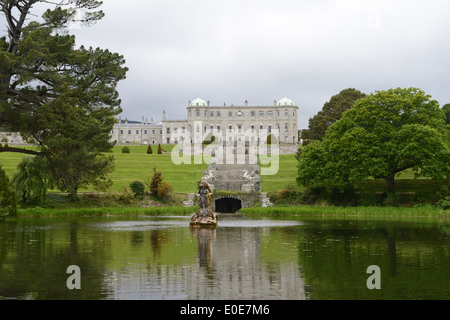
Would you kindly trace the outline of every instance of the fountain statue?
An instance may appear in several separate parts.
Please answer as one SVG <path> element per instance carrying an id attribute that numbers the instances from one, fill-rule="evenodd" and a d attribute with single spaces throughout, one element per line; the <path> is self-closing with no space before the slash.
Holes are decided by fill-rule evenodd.
<path id="1" fill-rule="evenodd" d="M 203 227 L 213 227 L 213 228 L 217 227 L 218 215 L 213 213 L 210 208 L 212 191 L 208 183 L 203 179 L 199 184 L 199 189 L 196 195 L 198 199 L 199 210 L 192 215 L 190 223 L 190 227 L 198 228 Z"/>

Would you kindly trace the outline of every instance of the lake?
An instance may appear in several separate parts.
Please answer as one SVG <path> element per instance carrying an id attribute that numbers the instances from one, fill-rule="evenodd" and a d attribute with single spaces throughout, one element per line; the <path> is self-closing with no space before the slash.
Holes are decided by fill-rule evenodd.
<path id="1" fill-rule="evenodd" d="M 189 228 L 189 217 L 89 218 L 13 219 L 0 223 L 0 299 L 58 300 L 63 299 L 92 300 L 124 300 L 128 299 L 151 300 L 312 300 L 349 299 L 450 299 L 450 222 L 445 220 L 419 219 L 392 220 L 384 219 L 276 218 L 247 218 L 236 216 L 222 216 L 217 230 L 204 229 L 194 230 Z M 79 282 L 82 288 L 70 290 L 67 283 L 73 272 L 68 272 L 68 266 L 79 266 Z M 380 289 L 368 289 L 368 278 L 378 275 L 369 271 L 368 266 L 377 266 Z"/>

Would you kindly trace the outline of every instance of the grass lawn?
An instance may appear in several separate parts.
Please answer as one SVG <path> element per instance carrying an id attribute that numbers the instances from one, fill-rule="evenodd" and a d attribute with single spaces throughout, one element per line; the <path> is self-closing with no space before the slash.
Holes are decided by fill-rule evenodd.
<path id="1" fill-rule="evenodd" d="M 153 146 L 153 155 L 146 154 L 147 146 L 133 145 L 129 145 L 131 153 L 127 154 L 121 153 L 122 146 L 115 146 L 113 152 L 115 160 L 115 171 L 109 176 L 114 183 L 111 190 L 112 192 L 121 190 L 123 187 L 127 187 L 132 182 L 137 180 L 143 182 L 150 180 L 153 175 L 153 167 L 156 166 L 158 171 L 162 171 L 164 180 L 173 184 L 175 193 L 188 193 L 196 191 L 198 183 L 203 175 L 203 171 L 207 169 L 207 164 L 177 165 L 173 164 L 170 153 L 165 153 L 161 155 L 156 154 L 157 146 Z M 261 176 L 261 186 L 263 192 L 273 192 L 287 186 L 294 187 L 300 190 L 304 189 L 296 185 L 297 169 L 297 161 L 294 155 L 280 155 L 280 159 L 279 170 L 277 174 L 272 176 Z M 420 179 L 414 180 L 411 172 L 407 171 L 398 176 L 396 183 L 396 192 L 412 192 L 420 190 L 428 190 L 436 186 L 433 180 L 425 179 Z M 0 163 L 11 178 L 17 170 L 17 165 L 24 155 L 17 153 L 0 153 Z M 384 180 L 363 182 L 369 191 L 385 191 L 386 185 Z M 168 152 L 172 151 L 173 146 L 164 145 L 163 149 Z"/>

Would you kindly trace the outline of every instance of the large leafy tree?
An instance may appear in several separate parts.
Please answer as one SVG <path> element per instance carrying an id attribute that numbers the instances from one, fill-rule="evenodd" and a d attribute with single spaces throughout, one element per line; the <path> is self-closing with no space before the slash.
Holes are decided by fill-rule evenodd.
<path id="1" fill-rule="evenodd" d="M 322 140 L 324 137 L 329 126 L 330 126 L 341 118 L 343 113 L 354 105 L 357 100 L 365 97 L 365 94 L 360 92 L 361 91 L 351 88 L 343 90 L 338 94 L 331 97 L 330 101 L 326 102 L 321 110 L 316 115 L 309 119 L 309 124 L 308 129 L 303 131 L 302 136 L 303 139 L 314 140 Z"/>
<path id="2" fill-rule="evenodd" d="M 77 10 L 85 13 L 80 22 L 93 23 L 102 18 L 104 14 L 99 8 L 102 1 L 88 0 L 66 0 L 55 3 L 43 0 L 0 0 L 0 8 L 8 28 L 8 36 L 0 39 L 0 125 L 11 131 L 18 131 L 26 138 L 33 138 L 39 145 L 39 150 L 26 150 L 18 148 L 2 148 L 0 152 L 19 152 L 32 154 L 45 158 L 48 166 L 53 174 L 54 181 L 61 191 L 67 191 L 73 198 L 77 198 L 77 190 L 90 184 L 103 189 L 110 183 L 106 176 L 113 168 L 113 158 L 104 156 L 102 152 L 110 149 L 109 136 L 114 124 L 114 117 L 121 112 L 119 95 L 116 89 L 118 82 L 125 78 L 127 68 L 123 66 L 125 62 L 121 55 L 98 48 L 75 47 L 75 37 L 68 33 L 68 25 L 74 20 Z M 38 4 L 48 6 L 41 19 L 37 19 L 32 7 Z"/>
<path id="3" fill-rule="evenodd" d="M 299 158 L 297 182 L 308 187 L 314 187 L 331 185 L 340 187 L 369 178 L 382 179 L 386 181 L 388 193 L 395 193 L 395 175 L 409 169 L 418 177 L 427 177 L 439 180 L 447 178 L 450 174 L 450 152 L 449 131 L 445 121 L 445 117 L 437 101 L 433 100 L 421 90 L 414 88 L 405 89 L 397 88 L 372 94 L 363 99 L 357 101 L 353 107 L 343 114 L 341 119 L 329 128 L 322 142 L 317 141 L 307 146 Z"/>

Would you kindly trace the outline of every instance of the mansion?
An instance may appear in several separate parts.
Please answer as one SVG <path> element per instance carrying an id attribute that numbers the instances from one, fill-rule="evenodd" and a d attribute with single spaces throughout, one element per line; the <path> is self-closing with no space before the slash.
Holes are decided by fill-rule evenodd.
<path id="1" fill-rule="evenodd" d="M 141 122 L 131 121 L 120 119 L 115 125 L 111 135 L 111 141 L 120 144 L 132 143 L 137 144 L 177 144 L 183 140 L 193 142 L 195 136 L 201 134 L 204 140 L 210 140 L 212 135 L 219 137 L 219 141 L 225 141 L 227 134 L 232 132 L 238 134 L 249 132 L 257 136 L 261 133 L 267 134 L 274 134 L 281 144 L 298 144 L 298 108 L 291 99 L 284 98 L 279 101 L 274 101 L 273 105 L 261 106 L 249 106 L 248 100 L 241 106 L 230 105 L 214 106 L 208 101 L 198 98 L 188 103 L 186 120 L 166 120 L 166 112 L 163 111 L 162 122 L 154 123 L 153 119 L 149 122 L 143 117 Z"/>

